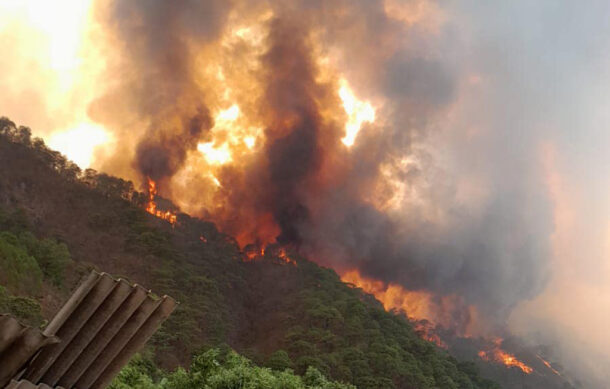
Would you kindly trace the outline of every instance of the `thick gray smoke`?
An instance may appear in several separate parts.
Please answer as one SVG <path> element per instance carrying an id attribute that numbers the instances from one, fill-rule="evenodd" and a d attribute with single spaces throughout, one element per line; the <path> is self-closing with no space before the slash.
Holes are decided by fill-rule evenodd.
<path id="1" fill-rule="evenodd" d="M 239 233 L 239 227 L 253 221 L 242 216 L 269 213 L 281 230 L 278 239 L 327 264 L 343 269 L 358 268 L 364 275 L 437 294 L 462 296 L 466 303 L 476 305 L 492 325 L 504 326 L 513 309 L 541 293 L 553 275 L 553 236 L 558 226 L 554 171 L 548 160 L 549 150 L 556 150 L 570 164 L 586 166 L 574 156 L 587 154 L 588 134 L 607 143 L 599 127 L 594 130 L 579 99 L 585 97 L 598 72 L 605 81 L 609 6 L 601 1 L 582 4 L 549 1 L 485 2 L 440 2 L 420 0 L 182 1 L 113 0 L 109 23 L 122 45 L 128 70 L 119 87 L 150 125 L 131 152 L 131 162 L 141 175 L 167 181 L 183 167 L 188 155 L 215 125 L 206 104 L 207 88 L 198 81 L 193 66 L 205 66 L 205 61 L 194 60 L 207 45 L 216 45 L 231 20 L 269 6 L 274 16 L 266 24 L 266 51 L 254 59 L 262 68 L 258 80 L 264 93 L 255 103 L 257 115 L 265 120 L 265 144 L 256 156 L 235 168 L 228 166 L 218 178 L 225 184 L 224 212 L 216 221 L 230 233 Z M 340 109 L 336 80 L 320 81 L 318 56 L 329 56 L 357 94 L 378 102 L 376 122 L 364 124 L 353 146 L 348 149 L 341 143 L 342 122 L 329 119 L 326 110 Z M 595 175 L 573 181 L 588 186 Z M 119 139 L 129 139 L 130 132 L 123 130 Z"/>
<path id="2" fill-rule="evenodd" d="M 126 59 L 123 65 L 124 74 L 118 75 L 123 81 L 121 91 L 133 96 L 136 113 L 149 124 L 135 150 L 134 165 L 142 175 L 162 182 L 172 177 L 184 163 L 188 151 L 196 149 L 198 143 L 215 124 L 205 103 L 205 91 L 195 81 L 193 66 L 197 48 L 218 38 L 231 4 L 225 1 L 201 1 L 191 0 L 169 1 L 155 1 L 137 0 L 111 2 L 108 18 L 116 39 L 123 48 Z M 136 133 L 128 131 L 125 136 Z"/>
<path id="3" fill-rule="evenodd" d="M 383 1 L 305 2 L 270 2 L 275 17 L 268 24 L 267 50 L 258 60 L 264 70 L 259 79 L 265 93 L 257 105 L 266 122 L 264 153 L 245 167 L 244 180 L 233 182 L 229 209 L 254 208 L 270 213 L 280 228 L 279 242 L 295 245 L 313 257 L 341 268 L 356 267 L 368 276 L 443 295 L 456 293 L 502 323 L 515 304 L 538 294 L 547 276 L 548 248 L 551 220 L 537 160 L 539 132 L 531 128 L 539 111 L 530 101 L 539 97 L 518 95 L 521 89 L 511 72 L 498 72 L 494 64 L 470 62 L 472 54 L 487 61 L 502 60 L 484 48 L 470 46 L 468 31 L 450 20 L 430 32 L 424 22 L 410 25 L 392 16 Z M 162 182 L 171 178 L 184 165 L 188 152 L 195 149 L 214 123 L 205 104 L 206 88 L 197 81 L 195 66 L 206 66 L 194 57 L 221 37 L 233 5 L 245 13 L 261 5 L 256 2 L 186 1 L 114 1 L 109 16 L 117 38 L 122 42 L 130 71 L 125 88 L 130 89 L 139 114 L 150 124 L 135 148 L 133 163 L 141 174 Z M 322 112 L 327 106 L 340 105 L 333 85 L 319 81 L 313 44 L 332 54 L 358 93 L 385 101 L 377 115 L 384 119 L 364 126 L 353 148 L 349 150 L 339 141 L 343 135 L 338 125 L 324 120 Z M 482 79 L 480 92 L 486 94 L 475 117 L 448 119 L 473 103 L 462 96 L 468 92 L 468 73 Z M 466 139 L 469 126 L 480 126 L 484 134 Z M 319 178 L 331 169 L 335 179 L 324 182 Z M 476 201 L 467 198 L 469 191 L 485 193 Z M 238 174 L 227 168 L 221 181 Z M 398 196 L 398 200 L 374 198 L 385 194 Z M 234 216 L 227 218 L 243 225 L 249 223 Z M 379 204 L 390 202 L 395 205 L 386 209 Z"/>

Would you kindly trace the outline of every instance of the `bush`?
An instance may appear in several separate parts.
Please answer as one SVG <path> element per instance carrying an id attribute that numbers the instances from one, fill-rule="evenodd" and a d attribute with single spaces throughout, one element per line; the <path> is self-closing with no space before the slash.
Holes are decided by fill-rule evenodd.
<path id="1" fill-rule="evenodd" d="M 30 298 L 24 297 L 11 296 L 4 287 L 0 286 L 0 313 L 7 313 L 11 314 L 25 324 L 36 327 L 41 325 L 43 321 L 40 304 L 36 301 Z"/>
<path id="2" fill-rule="evenodd" d="M 292 368 L 292 362 L 287 352 L 283 350 L 279 350 L 270 355 L 271 356 L 267 359 L 266 366 L 272 369 L 272 370 L 281 371 Z"/>
<path id="3" fill-rule="evenodd" d="M 64 243 L 59 243 L 52 239 L 37 240 L 30 232 L 24 232 L 19 237 L 21 242 L 27 249 L 29 254 L 35 258 L 44 275 L 56 286 L 61 286 L 64 281 L 64 275 L 66 267 L 71 261 L 70 253 L 67 247 Z"/>
<path id="4" fill-rule="evenodd" d="M 20 245 L 19 239 L 13 234 L 9 232 L 2 232 L 0 235 L 0 283 L 13 293 L 17 294 L 32 295 L 37 295 L 41 292 L 42 278 L 42 272 L 37 262 L 33 257 L 29 255 L 26 249 Z"/>
<path id="5" fill-rule="evenodd" d="M 231 350 L 222 351 L 218 349 L 210 349 L 195 356 L 188 372 L 180 368 L 155 383 L 142 365 L 140 356 L 133 359 L 127 367 L 123 369 L 110 386 L 111 389 L 134 388 L 145 389 L 229 389 L 234 388 L 265 389 L 355 389 L 353 386 L 336 382 L 330 381 L 316 369 L 312 367 L 308 368 L 304 377 L 300 377 L 287 370 L 281 372 L 256 366 L 248 359 Z M 279 352 L 278 357 L 286 356 Z"/>

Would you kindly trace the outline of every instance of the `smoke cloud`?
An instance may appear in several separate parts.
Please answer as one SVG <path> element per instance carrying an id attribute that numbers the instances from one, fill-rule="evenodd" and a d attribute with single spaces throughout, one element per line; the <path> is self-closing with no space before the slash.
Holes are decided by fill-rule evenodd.
<path id="1" fill-rule="evenodd" d="M 504 114 L 503 109 L 518 111 L 524 126 L 531 121 L 522 113 L 532 111 L 524 104 L 502 105 L 491 84 L 511 81 L 491 79 L 486 68 L 478 69 L 456 48 L 464 32 L 451 23 L 436 24 L 436 6 L 407 22 L 396 18 L 388 10 L 389 3 L 408 14 L 424 2 L 351 1 L 278 3 L 194 1 L 173 2 L 123 1 L 111 1 L 106 18 L 111 35 L 123 45 L 121 62 L 128 70 L 118 87 L 117 99 L 129 101 L 146 129 L 137 133 L 130 163 L 121 152 L 108 166 L 131 163 L 139 175 L 162 181 L 162 192 L 182 174 L 183 191 L 214 192 L 212 204 L 192 198 L 186 206 L 216 221 L 223 229 L 238 236 L 240 243 L 277 241 L 294 246 L 318 261 L 343 269 L 357 268 L 370 277 L 441 295 L 458 294 L 501 325 L 516 304 L 539 293 L 548 277 L 548 237 L 552 227 L 546 189 L 537 185 L 537 133 L 511 136 L 516 121 Z M 247 77 L 236 75 L 236 88 L 253 90 L 252 96 L 235 96 L 235 103 L 250 110 L 248 120 L 261 128 L 258 147 L 240 161 L 217 168 L 202 166 L 197 148 L 200 142 L 216 142 L 232 130 L 216 135 L 210 106 L 222 106 L 216 86 L 204 69 L 226 67 L 213 55 L 232 55 L 238 67 L 243 56 L 254 62 Z M 344 116 L 338 92 L 340 78 L 346 78 L 356 93 L 377 102 L 377 121 L 364 123 L 353 147 L 342 144 Z M 463 98 L 475 88 L 491 96 L 486 111 L 478 114 L 479 125 L 487 131 L 464 140 L 462 116 L 473 102 Z M 232 43 L 228 38 L 240 30 L 240 14 L 250 15 L 261 28 L 260 36 Z M 222 188 L 212 188 L 200 177 L 213 173 Z M 487 85 L 477 86 L 467 77 L 480 77 Z M 118 137 L 134 139 L 133 131 L 126 131 Z M 480 199 L 473 201 L 468 192 L 479 192 Z"/>
<path id="2" fill-rule="evenodd" d="M 159 191 L 186 211 L 212 220 L 243 244 L 281 242 L 342 273 L 357 268 L 364 276 L 400 285 L 473 306 L 490 328 L 507 327 L 522 336 L 557 344 L 562 358 L 603 383 L 607 365 L 594 355 L 609 355 L 610 338 L 603 327 L 610 305 L 608 256 L 610 252 L 608 164 L 607 98 L 610 6 L 599 0 L 583 5 L 542 1 L 493 2 L 414 0 L 301 0 L 293 1 L 197 0 L 95 0 L 92 15 L 100 29 L 88 41 L 104 59 L 95 85 L 75 86 L 65 106 L 88 107 L 80 113 L 112 132 L 115 142 L 99 153 L 95 167 L 143 183 L 147 176 L 159 182 Z M 68 121 L 51 113 L 48 101 L 61 101 L 61 88 L 54 87 L 47 98 L 37 97 L 29 115 L 20 100 L 23 75 L 19 79 L 3 81 L 2 113 L 27 123 Z M 16 64 L 27 62 L 20 53 L 12 52 L 14 61 L 0 61 L 4 73 L 16 74 Z M 44 85 L 48 74 L 33 69 L 30 79 Z M 352 146 L 343 141 L 348 128 L 358 130 Z M 9 42 L 16 34 L 1 29 L 0 37 Z M 358 110 L 369 103 L 375 118 Z M 77 96 L 96 96 L 71 105 Z M 595 337 L 590 343 L 568 340 Z"/>

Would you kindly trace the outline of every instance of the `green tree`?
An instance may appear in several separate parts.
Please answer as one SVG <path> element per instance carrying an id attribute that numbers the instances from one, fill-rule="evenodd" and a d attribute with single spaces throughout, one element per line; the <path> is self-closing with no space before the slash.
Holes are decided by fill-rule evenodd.
<path id="1" fill-rule="evenodd" d="M 0 283 L 6 286 L 8 290 L 15 294 L 34 295 L 39 295 L 41 290 L 42 280 L 42 272 L 37 262 L 33 257 L 29 255 L 25 248 L 20 245 L 20 241 L 14 234 L 5 231 L 0 233 Z"/>
<path id="2" fill-rule="evenodd" d="M 269 356 L 265 365 L 273 370 L 282 371 L 292 368 L 292 362 L 287 352 L 283 350 L 277 350 Z"/>

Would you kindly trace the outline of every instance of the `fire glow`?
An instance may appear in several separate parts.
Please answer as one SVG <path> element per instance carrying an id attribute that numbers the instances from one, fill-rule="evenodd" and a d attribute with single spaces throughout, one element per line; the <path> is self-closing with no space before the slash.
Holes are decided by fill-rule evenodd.
<path id="1" fill-rule="evenodd" d="M 177 221 L 177 215 L 168 210 L 164 211 L 157 209 L 157 206 L 155 200 L 157 192 L 157 187 L 155 181 L 149 178 L 148 179 L 148 201 L 145 208 L 147 212 L 159 218 L 168 221 L 173 227 Z"/>
<path id="2" fill-rule="evenodd" d="M 562 376 L 556 369 L 552 367 L 551 363 L 542 358 L 540 355 L 536 355 L 539 360 L 549 369 L 555 374 L 559 376 Z"/>
<path id="3" fill-rule="evenodd" d="M 358 270 L 354 269 L 341 275 L 342 281 L 353 285 L 361 289 L 366 293 L 374 295 L 377 300 L 381 302 L 386 310 L 397 310 L 405 313 L 410 320 L 426 320 L 436 325 L 440 325 L 449 328 L 458 327 L 451 316 L 447 314 L 455 305 L 459 305 L 458 298 L 451 296 L 447 296 L 439 298 L 428 292 L 424 291 L 414 291 L 408 290 L 397 284 L 387 283 L 362 276 Z M 468 331 L 467 325 L 461 331 L 463 336 Z"/>
<path id="4" fill-rule="evenodd" d="M 478 354 L 480 358 L 486 361 L 493 362 L 501 363 L 508 367 L 514 367 L 518 368 L 527 374 L 531 374 L 534 370 L 529 366 L 515 357 L 514 355 L 507 352 L 501 349 L 502 339 L 497 337 L 493 342 L 493 348 L 487 351 L 481 350 Z"/>
<path id="5" fill-rule="evenodd" d="M 279 264 L 286 265 L 298 266 L 296 261 L 288 256 L 286 248 L 280 246 L 274 245 L 270 250 L 264 245 L 259 246 L 252 244 L 245 246 L 243 253 L 243 262 L 254 262 L 262 260 L 267 255 L 278 262 Z"/>
<path id="6" fill-rule="evenodd" d="M 446 326 L 452 326 L 455 324 L 442 317 L 442 308 L 433 302 L 434 296 L 427 292 L 415 291 L 409 291 L 399 285 L 393 284 L 387 284 L 381 281 L 370 279 L 362 276 L 358 270 L 353 270 L 343 274 L 341 277 L 342 281 L 353 285 L 361 289 L 366 293 L 374 295 L 377 300 L 381 302 L 386 310 L 396 310 L 404 313 L 409 319 L 414 320 L 415 330 L 422 338 L 434 343 L 439 347 L 447 349 L 447 345 L 435 331 L 436 324 L 442 323 Z"/>
<path id="7" fill-rule="evenodd" d="M 377 300 L 381 302 L 386 310 L 397 310 L 405 313 L 408 318 L 414 321 L 414 328 L 420 337 L 435 344 L 439 347 L 447 349 L 448 345 L 441 338 L 436 331 L 436 326 L 440 325 L 445 328 L 457 329 L 462 337 L 472 337 L 469 330 L 460 330 L 452 320 L 446 314 L 447 306 L 451 306 L 451 298 L 446 298 L 444 304 L 436 304 L 434 296 L 427 292 L 409 291 L 399 285 L 384 282 L 363 277 L 357 269 L 342 274 L 341 279 L 345 282 L 351 284 L 361 289 L 365 292 L 374 295 Z M 478 352 L 480 358 L 489 362 L 501 363 L 508 367 L 517 367 L 527 374 L 533 373 L 533 369 L 529 366 L 501 348 L 502 338 L 496 338 L 491 342 L 493 347 L 489 350 L 482 350 Z M 558 374 L 549 364 L 544 364 Z"/>
<path id="8" fill-rule="evenodd" d="M 367 122 L 371 123 L 375 121 L 375 111 L 371 104 L 357 99 L 346 80 L 342 79 L 341 82 L 341 86 L 338 92 L 339 95 L 343 104 L 343 108 L 348 116 L 348 120 L 345 126 L 346 135 L 341 139 L 344 144 L 349 147 L 353 145 L 358 134 L 364 122 Z"/>
<path id="9" fill-rule="evenodd" d="M 470 230 L 456 237 L 447 232 L 466 224 L 453 213 L 452 182 L 434 163 L 436 148 L 426 143 L 428 126 L 453 128 L 451 104 L 461 80 L 444 71 L 442 57 L 426 51 L 445 21 L 437 3 L 424 1 L 408 5 L 399 1 L 370 2 L 368 12 L 381 4 L 376 21 L 392 20 L 367 31 L 356 2 L 331 2 L 322 9 L 276 6 L 274 1 L 252 8 L 230 8 L 234 2 L 219 2 L 218 13 L 199 13 L 195 6 L 151 3 L 143 8 L 138 2 L 122 1 L 121 13 L 113 13 L 114 7 L 92 7 L 90 0 L 81 1 L 66 25 L 66 13 L 37 5 L 35 0 L 8 1 L 12 4 L 27 4 L 28 25 L 39 26 L 50 39 L 50 68 L 54 81 L 40 89 L 52 91 L 44 100 L 71 108 L 77 100 L 84 125 L 73 126 L 89 138 L 86 147 L 58 147 L 60 142 L 73 140 L 73 132 L 65 132 L 52 143 L 83 165 L 96 164 L 108 172 L 138 182 L 149 189 L 145 211 L 175 226 L 177 214 L 157 207 L 158 184 L 171 188 L 171 199 L 181 210 L 213 221 L 220 230 L 236 238 L 246 262 L 268 260 L 297 266 L 284 247 L 306 247 L 315 256 L 332 250 L 340 259 L 376 246 L 369 263 L 393 255 L 407 263 L 411 252 L 439 253 L 442 263 L 444 250 L 453 258 L 454 247 L 438 248 L 436 242 L 461 241 L 469 248 Z M 444 348 L 448 347 L 434 330 L 438 327 L 452 329 L 460 336 L 473 336 L 472 324 L 478 313 L 474 306 L 489 296 L 503 296 L 490 302 L 498 306 L 507 294 L 488 293 L 488 284 L 511 285 L 502 275 L 478 273 L 476 263 L 464 259 L 464 275 L 454 269 L 452 260 L 446 267 L 427 262 L 419 289 L 409 291 L 407 279 L 403 285 L 366 278 L 356 269 L 342 275 L 342 279 L 374 295 L 387 310 L 403 311 L 421 336 Z M 467 185 L 459 186 L 472 209 L 456 209 L 455 214 L 476 215 L 489 192 L 484 178 L 468 176 Z M 495 350 L 481 351 L 482 359 L 519 367 L 520 361 L 497 345 Z M 414 249 L 403 252 L 398 242 L 424 224 L 430 234 L 408 240 Z M 100 161 L 89 160 L 94 149 L 116 138 L 116 148 L 100 155 Z M 501 243 L 517 229 L 510 225 L 495 238 Z M 87 35 L 83 32 L 94 16 L 99 31 Z M 86 48 L 99 48 L 107 61 L 97 60 Z M 139 164 L 129 158 L 134 148 L 144 152 Z M 459 280 L 486 280 L 470 289 Z M 504 257 L 505 251 L 491 252 L 489 258 Z M 92 83 L 82 90 L 76 87 L 85 79 Z M 467 248 L 460 258 L 475 258 Z M 330 253 L 324 259 L 341 265 Z M 418 45 L 418 34 L 430 35 Z M 26 71 L 19 84 L 32 77 Z M 473 78 L 479 89 L 485 83 Z M 383 278 L 382 265 L 375 274 Z M 215 23 L 204 23 L 213 14 Z M 70 150 L 79 150 L 82 154 L 70 155 Z M 93 81 L 112 79 L 112 84 Z M 32 33 L 32 43 L 40 40 Z M 414 41 L 402 42 L 409 35 Z"/>

